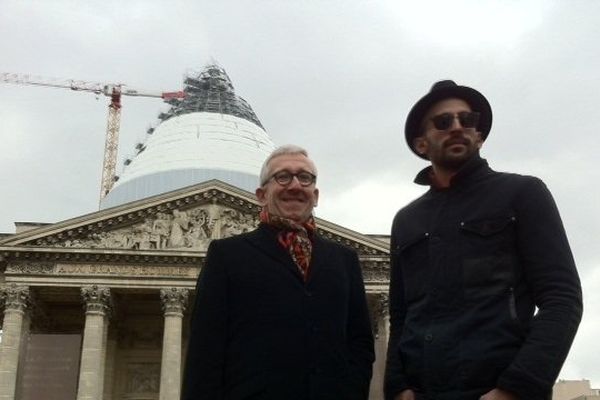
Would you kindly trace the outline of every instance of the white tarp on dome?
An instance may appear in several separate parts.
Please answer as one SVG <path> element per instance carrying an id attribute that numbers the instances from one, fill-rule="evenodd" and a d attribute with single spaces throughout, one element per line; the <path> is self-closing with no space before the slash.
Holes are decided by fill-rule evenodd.
<path id="1" fill-rule="evenodd" d="M 218 179 L 252 192 L 258 185 L 258 177 L 262 163 L 275 147 L 268 135 L 263 129 L 248 120 L 225 114 L 206 112 L 195 112 L 170 118 L 159 125 L 143 146 L 143 150 L 129 163 L 109 194 L 103 199 L 101 208 L 106 208 L 158 194 L 211 179 Z"/>

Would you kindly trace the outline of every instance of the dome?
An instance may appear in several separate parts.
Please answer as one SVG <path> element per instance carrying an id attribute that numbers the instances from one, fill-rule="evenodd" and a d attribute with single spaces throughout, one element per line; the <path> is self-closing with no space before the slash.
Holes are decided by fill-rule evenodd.
<path id="1" fill-rule="evenodd" d="M 197 76 L 185 78 L 185 99 L 170 99 L 171 109 L 159 115 L 160 123 L 155 129 L 150 129 L 148 139 L 137 147 L 136 157 L 126 161 L 123 172 L 111 190 L 101 202 L 102 209 L 119 205 L 213 179 L 217 179 L 253 193 L 259 183 L 259 174 L 262 164 L 275 147 L 248 103 L 236 95 L 228 76 L 222 68 L 211 65 Z"/>

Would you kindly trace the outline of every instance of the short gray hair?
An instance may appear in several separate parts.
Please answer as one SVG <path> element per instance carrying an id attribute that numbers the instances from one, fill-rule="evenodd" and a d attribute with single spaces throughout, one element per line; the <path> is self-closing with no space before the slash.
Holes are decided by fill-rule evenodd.
<path id="1" fill-rule="evenodd" d="M 296 155 L 298 154 L 303 155 L 309 158 L 308 152 L 303 148 L 299 146 L 291 144 L 287 144 L 279 147 L 274 150 L 267 158 L 264 162 L 261 168 L 260 175 L 260 187 L 264 186 L 270 178 L 269 163 L 275 158 L 279 156 L 286 155 Z M 313 173 L 317 176 L 317 170 L 315 166 L 311 159 L 314 169 Z"/>

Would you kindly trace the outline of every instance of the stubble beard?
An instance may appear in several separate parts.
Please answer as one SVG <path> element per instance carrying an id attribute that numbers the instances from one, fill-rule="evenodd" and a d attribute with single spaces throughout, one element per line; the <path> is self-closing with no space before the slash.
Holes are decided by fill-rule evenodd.
<path id="1" fill-rule="evenodd" d="M 439 167 L 445 170 L 455 172 L 461 169 L 474 155 L 478 153 L 478 150 L 473 143 L 469 143 L 464 151 L 459 154 L 455 154 L 450 151 L 449 146 L 444 146 L 438 159 L 436 163 Z"/>

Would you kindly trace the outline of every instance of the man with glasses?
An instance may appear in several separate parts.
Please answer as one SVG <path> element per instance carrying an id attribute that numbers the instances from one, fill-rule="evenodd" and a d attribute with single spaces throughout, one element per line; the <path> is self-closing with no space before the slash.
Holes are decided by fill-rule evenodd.
<path id="1" fill-rule="evenodd" d="M 492 110 L 487 100 L 479 91 L 447 81 L 440 81 L 414 105 L 407 117 L 405 132 L 407 144 L 414 153 L 432 164 L 417 175 L 415 183 L 431 187 L 425 194 L 398 212 L 393 223 L 391 241 L 390 312 L 390 334 L 385 382 L 386 400 L 516 400 L 549 400 L 555 380 L 567 355 L 582 315 L 582 296 L 579 278 L 559 214 L 550 193 L 542 181 L 534 177 L 492 171 L 478 153 L 492 126 Z"/>
<path id="2" fill-rule="evenodd" d="M 243 400 L 302 400 L 367 400 L 374 356 L 374 345 L 361 271 L 357 255 L 353 250 L 318 236 L 312 212 L 319 197 L 316 167 L 304 149 L 290 145 L 277 148 L 265 162 L 260 173 L 260 186 L 255 193 L 262 206 L 259 228 L 251 232 L 211 242 L 205 263 L 198 280 L 188 348 L 182 400 Z"/>

